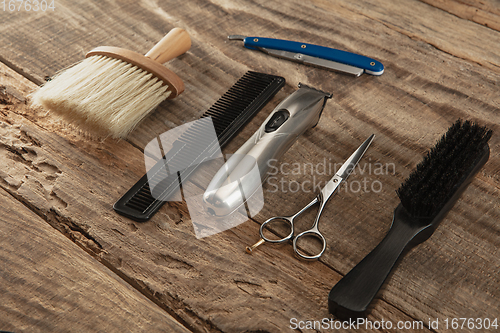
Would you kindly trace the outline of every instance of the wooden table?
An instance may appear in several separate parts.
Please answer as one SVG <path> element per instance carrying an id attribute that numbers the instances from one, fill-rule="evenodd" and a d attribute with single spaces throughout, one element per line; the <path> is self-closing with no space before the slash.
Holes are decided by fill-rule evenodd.
<path id="1" fill-rule="evenodd" d="M 445 319 L 451 324 L 453 318 L 500 318 L 499 132 L 500 10 L 496 1 L 336 0 L 243 1 L 198 0 L 176 1 L 81 1 L 55 0 L 55 11 L 10 10 L 0 8 L 0 226 L 0 329 L 18 332 L 287 332 L 300 324 L 302 332 L 333 330 L 303 328 L 328 317 L 327 292 L 381 240 L 390 226 L 393 210 L 399 200 L 394 192 L 426 152 L 457 118 L 471 119 L 494 130 L 490 159 L 433 235 L 406 255 L 381 291 L 368 318 L 375 323 L 391 321 L 393 329 L 346 328 L 339 331 L 374 332 L 454 332 L 485 331 L 478 329 L 445 329 Z M 371 132 L 377 136 L 364 158 L 366 164 L 394 166 L 383 172 L 352 175 L 351 181 L 382 185 L 368 190 L 345 190 L 335 197 L 324 212 L 321 227 L 329 245 L 324 256 L 317 263 L 296 259 L 290 247 L 265 245 L 250 256 L 243 249 L 257 240 L 259 224 L 271 215 L 291 213 L 314 197 L 312 184 L 304 192 L 274 191 L 270 184 L 264 185 L 265 205 L 258 215 L 233 229 L 197 240 L 185 203 L 168 203 L 147 223 L 137 223 L 114 213 L 112 206 L 144 173 L 143 149 L 148 142 L 165 131 L 197 118 L 249 69 L 286 77 L 287 84 L 223 151 L 232 153 L 255 131 L 272 109 L 302 82 L 332 93 L 317 127 L 307 132 L 286 154 L 282 163 L 341 163 Z M 187 90 L 177 99 L 166 101 L 125 140 L 98 140 L 44 111 L 31 108 L 26 96 L 54 73 L 84 58 L 85 52 L 99 45 L 119 46 L 143 53 L 173 27 L 184 27 L 193 39 L 190 51 L 166 65 L 184 80 Z M 298 40 L 364 54 L 383 62 L 386 71 L 380 78 L 364 74 L 359 78 L 273 58 L 226 39 L 229 34 L 253 35 Z M 331 175 L 305 171 L 282 175 L 287 182 L 326 181 Z M 399 320 L 408 325 L 406 329 L 395 329 Z"/>

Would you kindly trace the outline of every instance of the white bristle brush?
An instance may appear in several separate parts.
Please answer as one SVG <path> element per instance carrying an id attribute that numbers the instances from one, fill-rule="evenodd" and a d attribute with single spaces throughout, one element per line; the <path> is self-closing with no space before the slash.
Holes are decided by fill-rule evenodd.
<path id="1" fill-rule="evenodd" d="M 191 39 L 185 30 L 178 28 L 174 28 L 145 55 L 121 48 L 104 46 L 96 48 L 86 54 L 86 59 L 59 73 L 50 81 L 46 83 L 31 96 L 33 105 L 40 106 L 61 116 L 69 122 L 88 132 L 102 137 L 125 138 L 141 120 L 145 118 L 150 112 L 164 100 L 174 98 L 184 91 L 184 85 L 181 79 L 162 64 L 186 52 L 191 47 Z"/>

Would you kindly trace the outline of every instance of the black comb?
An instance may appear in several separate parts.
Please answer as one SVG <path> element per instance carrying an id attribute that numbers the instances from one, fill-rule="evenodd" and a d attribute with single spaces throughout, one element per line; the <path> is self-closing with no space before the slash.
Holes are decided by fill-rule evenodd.
<path id="1" fill-rule="evenodd" d="M 396 192 L 401 201 L 395 210 L 392 224 L 390 230 L 380 244 L 334 286 L 328 296 L 329 311 L 340 319 L 365 317 L 368 307 L 398 260 L 407 250 L 429 238 L 439 223 L 453 206 L 475 175 L 487 161 L 489 157 L 489 148 L 488 144 L 492 131 L 471 122 L 458 120 L 427 154 Z"/>
<path id="2" fill-rule="evenodd" d="M 181 170 L 183 166 L 191 166 L 183 171 L 183 181 L 198 167 L 197 160 L 202 152 L 207 147 L 200 146 L 199 141 L 208 128 L 202 128 L 207 124 L 202 122 L 191 127 L 174 143 L 172 149 L 159 161 L 127 192 L 113 205 L 114 210 L 120 214 L 139 222 L 148 221 L 179 187 L 179 175 L 177 171 L 169 174 L 165 170 L 165 161 L 171 161 L 172 155 L 177 157 L 172 160 L 180 166 L 175 170 Z M 249 71 L 242 76 L 222 97 L 203 114 L 201 118 L 211 117 L 218 141 L 218 145 L 222 147 L 230 141 L 237 133 L 285 84 L 285 79 L 282 77 Z M 149 181 L 158 179 L 158 184 L 154 186 L 154 195 L 152 195 Z M 156 177 L 148 180 L 148 174 Z"/>

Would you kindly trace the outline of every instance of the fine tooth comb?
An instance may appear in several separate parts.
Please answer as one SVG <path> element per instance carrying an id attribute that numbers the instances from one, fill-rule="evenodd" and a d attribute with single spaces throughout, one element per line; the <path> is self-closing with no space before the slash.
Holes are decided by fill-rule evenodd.
<path id="1" fill-rule="evenodd" d="M 285 79 L 279 76 L 249 71 L 245 74 L 213 105 L 203 114 L 201 118 L 211 117 L 220 147 L 228 143 L 237 133 L 285 84 Z M 167 174 L 164 170 L 164 160 L 160 159 L 147 174 L 146 174 L 127 192 L 114 204 L 113 208 L 118 213 L 139 222 L 148 221 L 179 187 L 179 176 L 177 172 Z M 198 145 L 196 139 L 200 129 L 193 126 L 178 138 L 182 143 L 178 145 L 174 144 L 172 149 L 164 155 L 184 156 L 175 161 L 182 165 L 193 165 L 198 156 Z M 161 178 L 161 186 L 155 186 L 155 192 L 161 193 L 161 197 L 152 195 L 148 179 L 148 173 Z M 189 176 L 196 168 L 196 164 L 185 171 Z M 183 173 L 183 179 L 188 178 Z M 181 145 L 182 149 L 175 149 Z"/>
<path id="2" fill-rule="evenodd" d="M 489 157 L 489 148 L 488 143 L 493 131 L 467 121 L 459 120 L 454 123 L 409 176 L 401 185 L 397 192 L 401 202 L 394 211 L 394 216 L 391 228 L 381 243 L 334 286 L 328 296 L 329 312 L 340 318 L 356 318 L 365 316 L 368 307 L 403 252 L 424 241 L 430 237 L 439 223 L 453 206 L 475 175 L 487 161 Z"/>

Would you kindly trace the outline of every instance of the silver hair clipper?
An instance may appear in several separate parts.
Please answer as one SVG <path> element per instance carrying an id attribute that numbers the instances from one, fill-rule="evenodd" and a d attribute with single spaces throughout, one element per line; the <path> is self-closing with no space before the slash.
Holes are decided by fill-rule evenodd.
<path id="1" fill-rule="evenodd" d="M 239 208 L 260 187 L 267 177 L 270 166 L 269 162 L 279 160 L 282 156 L 304 132 L 317 124 L 327 100 L 332 97 L 332 94 L 326 93 L 299 83 L 299 89 L 290 95 L 277 106 L 260 127 L 227 161 L 215 175 L 204 193 L 203 198 L 209 213 L 216 216 L 227 216 Z M 251 171 L 257 168 L 258 172 Z"/>

